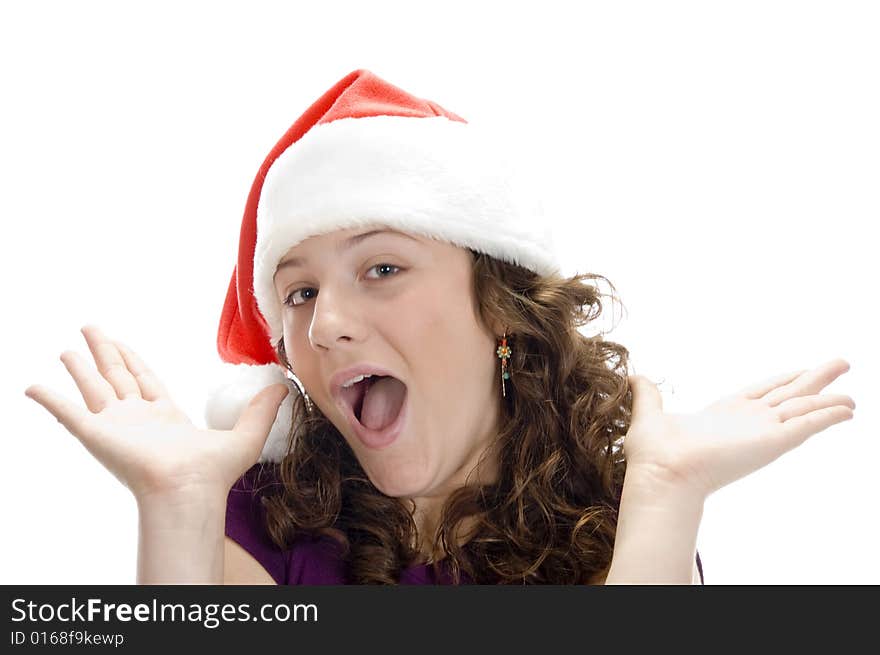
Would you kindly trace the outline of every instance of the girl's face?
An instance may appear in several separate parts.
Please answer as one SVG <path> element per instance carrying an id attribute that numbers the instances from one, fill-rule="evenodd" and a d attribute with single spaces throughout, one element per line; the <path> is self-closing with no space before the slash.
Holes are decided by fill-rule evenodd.
<path id="1" fill-rule="evenodd" d="M 274 281 L 277 300 L 282 304 L 284 344 L 291 367 L 314 403 L 330 419 L 349 444 L 373 484 L 388 496 L 420 499 L 425 507 L 440 503 L 454 489 L 461 485 L 497 432 L 500 408 L 500 362 L 496 355 L 496 332 L 479 324 L 472 284 L 472 260 L 468 251 L 448 243 L 378 225 L 341 230 L 307 239 L 289 250 L 280 261 Z M 334 398 L 330 378 L 340 370 L 362 363 L 378 365 L 406 382 L 405 422 L 397 439 L 379 448 L 362 442 Z M 491 481 L 495 475 L 495 462 L 490 460 L 491 469 L 478 471 L 480 481 Z M 300 263 L 285 266 L 294 257 Z"/>

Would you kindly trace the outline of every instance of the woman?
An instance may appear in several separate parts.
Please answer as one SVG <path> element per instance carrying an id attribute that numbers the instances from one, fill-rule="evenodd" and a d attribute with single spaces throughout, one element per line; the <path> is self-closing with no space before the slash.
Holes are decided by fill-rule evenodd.
<path id="1" fill-rule="evenodd" d="M 772 461 L 810 436 L 854 415 L 851 397 L 818 393 L 849 367 L 844 360 L 777 376 L 721 399 L 694 415 L 665 414 L 657 388 L 642 376 L 627 376 L 628 353 L 624 346 L 577 331 L 601 313 L 600 292 L 584 282 L 598 275 L 559 276 L 551 237 L 505 143 L 489 138 L 438 104 L 409 94 L 360 69 L 340 80 L 301 116 L 268 155 L 255 180 L 245 210 L 237 263 L 223 309 L 218 337 L 219 355 L 241 375 L 210 397 L 207 430 L 198 429 L 175 406 L 163 386 L 132 350 L 90 326 L 82 329 L 100 376 L 72 352 L 61 357 L 87 401 L 88 413 L 36 385 L 27 390 L 134 493 L 140 512 L 138 582 L 269 583 L 698 583 L 703 579 L 695 541 L 706 496 Z"/>

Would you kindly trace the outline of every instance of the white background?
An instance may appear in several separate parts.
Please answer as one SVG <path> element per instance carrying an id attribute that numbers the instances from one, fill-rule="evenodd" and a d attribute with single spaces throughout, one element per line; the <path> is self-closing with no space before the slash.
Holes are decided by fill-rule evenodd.
<path id="1" fill-rule="evenodd" d="M 530 3 L 473 2 L 415 3 L 176 3 L 50 2 L 4 3 L 0 18 L 2 184 L 4 311 L 2 538 L 0 583 L 133 583 L 136 569 L 137 515 L 133 496 L 23 389 L 36 382 L 83 403 L 58 355 L 73 348 L 91 360 L 79 327 L 92 322 L 135 348 L 160 375 L 192 418 L 203 425 L 203 399 L 221 364 L 215 346 L 220 312 L 234 264 L 242 211 L 255 173 L 270 149 L 307 106 L 349 72 L 362 67 L 475 123 L 490 123 L 520 142 L 545 175 L 547 213 L 558 227 L 565 269 L 607 275 L 627 309 L 607 304 L 610 338 L 629 347 L 635 371 L 663 380 L 665 408 L 690 412 L 748 383 L 841 356 L 852 369 L 826 389 L 854 397 L 856 418 L 823 431 L 777 461 L 707 498 L 698 541 L 708 584 L 879 583 L 877 363 L 877 220 L 880 215 L 880 16 L 875 2 L 760 2 Z"/>

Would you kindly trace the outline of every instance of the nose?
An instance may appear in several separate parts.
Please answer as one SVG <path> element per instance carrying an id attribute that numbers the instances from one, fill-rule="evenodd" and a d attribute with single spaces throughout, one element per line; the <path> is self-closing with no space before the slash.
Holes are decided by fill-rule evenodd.
<path id="1" fill-rule="evenodd" d="M 314 305 L 308 334 L 311 345 L 316 350 L 333 348 L 339 343 L 357 340 L 363 328 L 363 316 L 360 305 L 353 293 L 349 293 L 337 287 L 330 287 L 326 285 L 319 290 L 317 297 L 313 301 Z"/>

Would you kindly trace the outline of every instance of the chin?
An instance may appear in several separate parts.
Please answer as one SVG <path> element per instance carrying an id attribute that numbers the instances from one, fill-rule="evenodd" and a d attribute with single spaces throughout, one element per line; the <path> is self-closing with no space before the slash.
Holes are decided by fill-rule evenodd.
<path id="1" fill-rule="evenodd" d="M 398 498 L 408 498 L 418 496 L 424 485 L 419 485 L 408 483 L 399 480 L 371 479 L 375 487 L 386 496 Z"/>
<path id="2" fill-rule="evenodd" d="M 406 469 L 402 465 L 385 471 L 367 471 L 368 476 L 375 487 L 386 496 L 400 498 L 406 498 L 424 495 L 426 490 L 430 489 L 430 481 L 427 473 L 420 475 L 405 474 Z"/>

